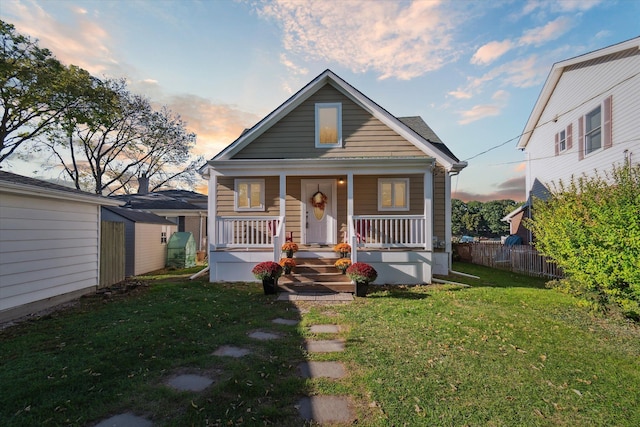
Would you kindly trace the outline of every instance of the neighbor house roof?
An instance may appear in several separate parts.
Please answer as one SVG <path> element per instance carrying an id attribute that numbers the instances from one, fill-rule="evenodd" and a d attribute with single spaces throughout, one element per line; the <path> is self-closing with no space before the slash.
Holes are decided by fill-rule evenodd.
<path id="1" fill-rule="evenodd" d="M 539 124 L 540 119 L 557 85 L 566 69 L 577 64 L 581 64 L 601 58 L 605 56 L 617 54 L 628 50 L 637 51 L 640 47 L 640 36 L 636 38 L 607 47 L 585 54 L 568 59 L 554 64 L 550 72 L 527 122 L 517 145 L 518 149 L 525 149 L 534 131 Z"/>
<path id="2" fill-rule="evenodd" d="M 40 195 L 54 198 L 74 200 L 103 205 L 117 206 L 122 204 L 120 201 L 114 200 L 98 195 L 42 180 L 24 176 L 5 171 L 0 171 L 0 186 L 4 191 L 13 192 L 21 194 Z"/>
<path id="3" fill-rule="evenodd" d="M 238 138 L 214 157 L 211 161 L 226 160 L 232 159 L 234 155 L 244 148 L 324 86 L 329 84 L 413 144 L 424 153 L 434 158 L 449 170 L 458 171 L 467 166 L 467 162 L 460 162 L 425 123 L 421 118 L 417 117 L 406 118 L 407 122 L 397 118 L 331 71 L 327 69 L 254 126 L 245 132 Z M 200 171 L 206 171 L 206 164 Z"/>
<path id="4" fill-rule="evenodd" d="M 133 222 L 139 223 L 156 224 L 172 225 L 176 225 L 176 224 L 161 217 L 152 213 L 144 211 L 134 209 L 130 209 L 119 207 L 105 207 L 103 208 Z"/>
<path id="5" fill-rule="evenodd" d="M 184 190 L 167 190 L 144 194 L 131 194 L 110 196 L 121 201 L 127 205 L 125 206 L 133 209 L 152 210 L 207 210 L 207 196 L 197 193 Z"/>

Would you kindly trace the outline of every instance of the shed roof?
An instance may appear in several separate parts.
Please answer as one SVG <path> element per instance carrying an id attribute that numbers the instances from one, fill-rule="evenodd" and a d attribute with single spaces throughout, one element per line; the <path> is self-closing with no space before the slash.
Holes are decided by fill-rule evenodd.
<path id="1" fill-rule="evenodd" d="M 152 213 L 134 209 L 130 209 L 119 207 L 110 207 L 103 207 L 107 210 L 135 223 L 159 224 L 166 225 L 176 225 L 176 224 L 166 219 Z"/>

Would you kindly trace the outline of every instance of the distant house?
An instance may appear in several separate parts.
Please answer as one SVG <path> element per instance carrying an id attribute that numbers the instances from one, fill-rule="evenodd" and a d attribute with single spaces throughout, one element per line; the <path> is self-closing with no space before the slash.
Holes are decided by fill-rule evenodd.
<path id="1" fill-rule="evenodd" d="M 167 190 L 147 192 L 145 187 L 136 194 L 118 195 L 112 197 L 123 202 L 125 207 L 150 212 L 167 219 L 176 224 L 178 232 L 191 232 L 194 237 L 197 251 L 206 251 L 207 245 L 207 195 L 185 190 Z"/>
<path id="2" fill-rule="evenodd" d="M 613 164 L 637 164 L 640 160 L 640 36 L 630 40 L 554 64 L 526 125 L 517 146 L 526 152 L 526 177 L 527 203 L 504 218 L 511 223 L 511 234 L 523 234 L 529 240 L 529 232 L 520 228 L 521 217 L 531 216 L 530 209 L 533 197 L 547 197 L 551 183 L 568 182 L 574 177 L 602 172 L 611 169 Z"/>
<path id="3" fill-rule="evenodd" d="M 0 170 L 0 321 L 18 317 L 67 301 L 96 290 L 100 279 L 100 240 L 101 206 L 116 206 L 119 201 L 7 172 Z"/>
<path id="4" fill-rule="evenodd" d="M 148 212 L 118 207 L 109 206 L 102 209 L 102 218 L 106 221 L 121 222 L 125 223 L 125 276 L 139 275 L 164 268 L 167 260 L 167 244 L 173 233 L 177 231 L 177 225 L 169 220 Z"/>
<path id="5" fill-rule="evenodd" d="M 326 70 L 209 161 L 202 171 L 209 179 L 209 253 L 210 281 L 254 280 L 250 269 L 256 262 L 279 259 L 281 246 L 288 237 L 302 247 L 296 256 L 308 263 L 320 258 L 332 256 L 332 245 L 346 240 L 352 247 L 351 260 L 372 264 L 379 273 L 377 283 L 429 283 L 434 273 L 448 273 L 451 251 L 451 204 L 450 193 L 451 177 L 465 167 L 420 117 L 395 117 L 331 71 Z"/>

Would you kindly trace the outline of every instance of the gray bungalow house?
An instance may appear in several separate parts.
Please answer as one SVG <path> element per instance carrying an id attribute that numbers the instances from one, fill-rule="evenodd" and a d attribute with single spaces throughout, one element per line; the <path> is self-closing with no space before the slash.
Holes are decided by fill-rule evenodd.
<path id="1" fill-rule="evenodd" d="M 200 171 L 209 181 L 209 260 L 211 281 L 254 281 L 251 270 L 257 262 L 281 259 L 281 246 L 289 237 L 301 247 L 296 257 L 308 263 L 312 260 L 333 257 L 332 246 L 340 242 L 347 242 L 352 246 L 351 259 L 371 264 L 379 273 L 376 283 L 400 284 L 430 283 L 433 273 L 446 274 L 449 268 L 451 251 L 450 196 L 451 176 L 460 172 L 467 164 L 459 161 L 420 117 L 397 118 L 331 71 L 327 69 L 209 161 Z"/>

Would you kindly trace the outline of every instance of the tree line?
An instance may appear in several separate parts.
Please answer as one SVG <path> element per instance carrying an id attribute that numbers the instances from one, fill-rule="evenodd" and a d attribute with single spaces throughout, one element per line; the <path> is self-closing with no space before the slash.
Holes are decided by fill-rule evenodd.
<path id="1" fill-rule="evenodd" d="M 139 178 L 146 178 L 152 191 L 170 183 L 191 186 L 196 178 L 196 165 L 203 163 L 203 158 L 193 158 L 192 153 L 197 135 L 186 130 L 186 123 L 176 114 L 166 107 L 154 108 L 148 98 L 130 92 L 124 79 L 96 78 L 80 67 L 62 64 L 48 49 L 41 48 L 35 40 L 18 33 L 13 25 L 0 20 L 0 106 L 2 110 L 0 120 L 0 167 L 6 165 L 12 157 L 23 158 L 36 154 L 45 158 L 48 168 L 61 168 L 65 176 L 78 189 L 105 195 L 134 192 Z"/>
<path id="2" fill-rule="evenodd" d="M 509 233 L 509 224 L 502 221 L 502 218 L 521 204 L 512 200 L 498 200 L 486 202 L 472 201 L 466 203 L 458 199 L 452 199 L 451 219 L 453 236 L 467 236 L 493 238 L 508 235 Z"/>

